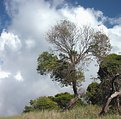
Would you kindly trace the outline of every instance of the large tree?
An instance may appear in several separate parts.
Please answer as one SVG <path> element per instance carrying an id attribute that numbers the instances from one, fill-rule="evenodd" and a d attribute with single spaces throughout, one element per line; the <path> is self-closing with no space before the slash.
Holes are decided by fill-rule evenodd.
<path id="1" fill-rule="evenodd" d="M 120 100 L 121 101 L 119 97 L 121 97 L 121 55 L 113 54 L 111 54 L 106 57 L 104 59 L 100 64 L 100 65 L 98 73 L 101 81 L 100 86 L 103 86 L 100 88 L 104 88 L 103 93 L 105 97 L 105 101 L 101 112 L 99 113 L 102 114 L 103 114 L 107 112 L 109 105 L 114 98 L 114 103 L 116 103 L 119 111 Z"/>
<path id="2" fill-rule="evenodd" d="M 51 28 L 47 34 L 47 40 L 54 46 L 54 50 L 57 51 L 56 55 L 49 53 L 46 55 L 51 56 L 47 58 L 43 57 L 43 54 L 40 55 L 38 59 L 38 67 L 37 69 L 39 73 L 43 74 L 44 72 L 52 74 L 51 76 L 57 81 L 71 85 L 72 85 L 73 89 L 75 95 L 78 95 L 77 90 L 77 86 L 78 82 L 81 78 L 81 81 L 83 76 L 82 74 L 84 66 L 84 65 L 89 63 L 92 59 L 97 58 L 98 61 L 100 61 L 109 53 L 110 49 L 110 43 L 108 37 L 103 33 L 99 31 L 94 30 L 92 27 L 88 26 L 84 26 L 80 27 L 71 22 L 66 20 L 62 20 L 62 21 Z M 43 64 L 44 62 L 44 66 Z"/>

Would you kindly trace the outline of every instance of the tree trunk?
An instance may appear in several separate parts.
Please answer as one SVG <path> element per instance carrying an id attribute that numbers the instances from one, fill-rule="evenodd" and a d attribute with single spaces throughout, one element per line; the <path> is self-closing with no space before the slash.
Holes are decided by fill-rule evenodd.
<path id="1" fill-rule="evenodd" d="M 116 92 L 111 95 L 107 100 L 103 107 L 101 113 L 100 111 L 100 115 L 101 115 L 105 114 L 108 110 L 109 105 L 112 99 L 116 97 L 121 97 L 121 91 L 117 92 Z M 119 105 L 118 106 L 119 108 Z"/>
<path id="2" fill-rule="evenodd" d="M 79 98 L 78 96 L 77 89 L 76 81 L 75 79 L 72 83 L 74 95 L 74 98 L 71 99 L 68 104 L 67 107 L 62 110 L 62 112 L 63 112 L 71 108 L 75 105 Z"/>
<path id="3" fill-rule="evenodd" d="M 76 97 L 72 98 L 69 102 L 67 106 L 68 107 L 66 107 L 62 110 L 60 111 L 63 112 L 70 109 L 71 108 L 75 105 L 79 98 L 78 97 L 77 95 Z"/>
<path id="4" fill-rule="evenodd" d="M 77 95 L 78 97 L 77 89 L 76 80 L 72 82 L 73 90 L 75 98 Z"/>

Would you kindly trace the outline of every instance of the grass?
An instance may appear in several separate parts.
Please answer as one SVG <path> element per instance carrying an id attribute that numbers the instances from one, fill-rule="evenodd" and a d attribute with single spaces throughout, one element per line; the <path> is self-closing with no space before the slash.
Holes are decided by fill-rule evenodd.
<path id="1" fill-rule="evenodd" d="M 34 112 L 23 114 L 19 115 L 21 116 L 5 117 L 1 117 L 0 119 L 121 119 L 121 116 L 117 114 L 111 114 L 111 113 L 104 116 L 99 117 L 98 114 L 100 112 L 101 108 L 97 106 L 87 105 L 89 106 L 80 107 L 76 107 L 73 109 L 65 112 L 49 111 Z"/>

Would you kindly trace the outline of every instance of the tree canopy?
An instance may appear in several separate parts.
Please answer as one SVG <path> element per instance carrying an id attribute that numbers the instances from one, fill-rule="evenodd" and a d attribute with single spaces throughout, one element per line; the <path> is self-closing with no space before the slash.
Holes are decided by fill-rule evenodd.
<path id="1" fill-rule="evenodd" d="M 55 55 L 51 53 L 43 52 L 38 58 L 38 65 L 37 69 L 38 73 L 43 74 L 50 73 L 52 78 L 62 84 L 71 85 L 73 89 L 75 95 L 78 95 L 77 91 L 77 87 L 78 83 L 84 79 L 83 71 L 84 65 L 84 64 L 88 64 L 94 57 L 99 61 L 100 61 L 109 53 L 111 46 L 110 48 L 110 43 L 108 37 L 103 33 L 99 31 L 94 30 L 92 27 L 88 26 L 84 26 L 80 27 L 69 21 L 65 20 L 62 21 L 54 26 L 48 31 L 47 36 L 47 40 L 55 47 L 52 49 L 58 51 L 54 54 L 57 54 Z"/>
<path id="2" fill-rule="evenodd" d="M 115 87 L 115 91 L 116 91 L 117 89 L 118 91 L 121 86 L 121 79 L 120 81 L 121 76 L 120 78 L 121 72 L 121 55 L 113 54 L 111 54 L 106 57 L 104 59 L 100 64 L 100 68 L 99 69 L 98 74 L 102 82 L 105 82 L 107 80 L 109 83 L 111 87 L 112 85 L 114 86 L 110 88 L 113 88 L 113 92 Z M 113 84 L 111 83 L 115 83 L 115 86 Z"/>

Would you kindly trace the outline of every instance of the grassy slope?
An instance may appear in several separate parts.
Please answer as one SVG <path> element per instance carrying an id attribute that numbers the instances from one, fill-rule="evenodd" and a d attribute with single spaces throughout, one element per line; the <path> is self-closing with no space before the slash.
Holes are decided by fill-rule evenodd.
<path id="1" fill-rule="evenodd" d="M 48 112 L 49 111 L 36 112 L 32 112 L 27 114 L 23 114 L 19 116 L 2 118 L 2 116 L 0 119 L 121 119 L 121 116 L 117 115 L 109 114 L 105 116 L 101 117 L 98 116 L 98 114 L 100 110 L 100 108 L 96 106 L 93 106 L 89 105 L 91 106 L 80 107 L 76 107 L 73 109 L 69 111 L 63 112 L 50 111 Z"/>

